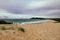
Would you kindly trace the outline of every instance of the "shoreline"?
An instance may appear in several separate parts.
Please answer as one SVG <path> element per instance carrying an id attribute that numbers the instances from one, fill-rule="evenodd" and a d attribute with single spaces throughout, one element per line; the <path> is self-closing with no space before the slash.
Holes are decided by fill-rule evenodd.
<path id="1" fill-rule="evenodd" d="M 42 21 L 37 21 L 25 22 L 20 23 L 18 22 L 13 22 L 13 24 L 37 24 L 42 23 L 50 20 L 40 20 Z"/>

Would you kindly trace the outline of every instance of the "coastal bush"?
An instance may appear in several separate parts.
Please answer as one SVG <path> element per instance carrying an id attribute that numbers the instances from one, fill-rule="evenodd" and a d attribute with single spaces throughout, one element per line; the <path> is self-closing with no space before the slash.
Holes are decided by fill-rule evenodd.
<path id="1" fill-rule="evenodd" d="M 0 20 L 0 24 L 13 24 L 8 22 L 7 22 L 3 20 Z"/>
<path id="2" fill-rule="evenodd" d="M 1 28 L 0 26 L 0 30 L 14 30 L 14 28 L 13 27 L 7 28 L 3 26 Z"/>
<path id="3" fill-rule="evenodd" d="M 45 20 L 45 18 L 43 18 L 33 17 L 29 19 L 36 19 Z"/>
<path id="4" fill-rule="evenodd" d="M 22 28 L 18 28 L 19 31 L 25 32 L 26 31 Z"/>
<path id="5" fill-rule="evenodd" d="M 11 28 L 5 28 L 8 30 L 14 30 L 14 27 L 9 27 Z"/>
<path id="6" fill-rule="evenodd" d="M 0 27 L 0 30 L 5 30 L 7 29 L 3 26 L 4 27 Z"/>
<path id="7" fill-rule="evenodd" d="M 60 22 L 60 18 L 54 18 L 51 20 L 54 20 L 58 22 Z"/>

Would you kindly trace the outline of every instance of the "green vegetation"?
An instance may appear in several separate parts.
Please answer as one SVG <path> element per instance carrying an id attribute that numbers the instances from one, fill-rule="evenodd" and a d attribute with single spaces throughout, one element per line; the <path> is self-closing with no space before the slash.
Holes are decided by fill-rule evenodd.
<path id="1" fill-rule="evenodd" d="M 18 28 L 19 31 L 25 32 L 26 31 L 22 28 Z"/>
<path id="2" fill-rule="evenodd" d="M 9 27 L 11 28 L 5 28 L 8 30 L 15 30 L 15 28 L 13 27 Z"/>
<path id="3" fill-rule="evenodd" d="M 25 32 L 24 28 L 18 27 L 17 28 L 11 27 L 8 28 L 4 26 L 2 26 L 1 25 L 0 30 L 16 30 L 17 29 L 19 31 Z"/>
<path id="4" fill-rule="evenodd" d="M 3 20 L 0 20 L 0 24 L 13 24 L 8 22 L 7 22 Z"/>
<path id="5" fill-rule="evenodd" d="M 47 18 L 42 18 L 34 17 L 29 19 L 42 19 L 43 20 Z"/>
<path id="6" fill-rule="evenodd" d="M 0 28 L 2 30 L 6 30 L 6 28 L 4 26 Z"/>
<path id="7" fill-rule="evenodd" d="M 14 30 L 14 28 L 13 27 L 7 28 L 3 26 L 1 28 L 0 26 L 0 30 Z"/>
<path id="8" fill-rule="evenodd" d="M 50 20 L 56 20 L 54 21 L 60 22 L 60 18 L 53 18 Z"/>

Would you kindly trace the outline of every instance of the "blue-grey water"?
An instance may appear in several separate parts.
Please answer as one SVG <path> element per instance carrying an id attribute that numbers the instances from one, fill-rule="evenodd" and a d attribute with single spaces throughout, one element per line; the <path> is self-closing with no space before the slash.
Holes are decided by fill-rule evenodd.
<path id="1" fill-rule="evenodd" d="M 19 23 L 25 24 L 28 23 L 39 23 L 47 21 L 47 19 L 44 20 L 40 19 L 5 19 L 6 22 L 10 22 L 14 24 Z"/>

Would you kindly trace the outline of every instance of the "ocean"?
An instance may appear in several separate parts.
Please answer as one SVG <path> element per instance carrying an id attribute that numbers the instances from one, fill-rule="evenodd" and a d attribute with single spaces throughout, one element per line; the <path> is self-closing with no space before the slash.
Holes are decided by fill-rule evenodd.
<path id="1" fill-rule="evenodd" d="M 43 20 L 44 19 L 5 19 L 6 22 L 9 22 L 15 24 L 29 24 L 36 23 L 40 23 L 48 21 L 47 19 Z"/>

